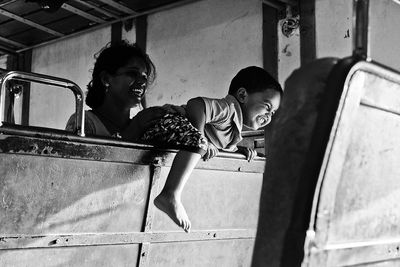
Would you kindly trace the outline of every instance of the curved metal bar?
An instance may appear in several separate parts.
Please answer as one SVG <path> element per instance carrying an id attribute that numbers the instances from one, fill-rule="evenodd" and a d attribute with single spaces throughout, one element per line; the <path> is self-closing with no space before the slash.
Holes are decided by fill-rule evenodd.
<path id="1" fill-rule="evenodd" d="M 57 77 L 41 74 L 24 72 L 20 71 L 9 71 L 0 76 L 0 127 L 3 125 L 5 113 L 4 111 L 5 107 L 6 82 L 10 80 L 16 80 L 28 82 L 34 82 L 49 85 L 60 87 L 67 88 L 72 91 L 75 97 L 75 113 L 77 117 L 76 122 L 76 127 L 78 136 L 84 136 L 84 112 L 83 108 L 84 98 L 84 94 L 80 87 L 72 81 L 65 79 Z"/>

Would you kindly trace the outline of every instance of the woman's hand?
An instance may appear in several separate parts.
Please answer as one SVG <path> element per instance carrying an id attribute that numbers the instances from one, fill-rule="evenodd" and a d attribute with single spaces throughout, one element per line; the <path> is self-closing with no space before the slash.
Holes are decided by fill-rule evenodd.
<path id="1" fill-rule="evenodd" d="M 254 150 L 254 149 L 246 147 L 242 147 L 238 146 L 238 148 L 237 152 L 238 152 L 245 155 L 246 156 L 246 160 L 249 162 L 251 162 L 257 155 L 257 151 Z"/>
<path id="2" fill-rule="evenodd" d="M 144 109 L 136 114 L 136 116 L 132 118 L 129 124 L 121 133 L 122 139 L 129 141 L 138 141 L 147 129 L 155 125 L 159 119 L 160 119 L 164 116 L 169 112 L 172 113 L 176 113 L 173 111 L 168 109 L 164 109 L 159 107 L 151 107 Z"/>
<path id="3" fill-rule="evenodd" d="M 203 156 L 203 160 L 206 161 L 207 161 L 212 158 L 218 155 L 219 153 L 219 152 L 218 148 L 214 146 L 210 141 L 208 144 L 208 146 L 207 151 L 205 155 Z"/>

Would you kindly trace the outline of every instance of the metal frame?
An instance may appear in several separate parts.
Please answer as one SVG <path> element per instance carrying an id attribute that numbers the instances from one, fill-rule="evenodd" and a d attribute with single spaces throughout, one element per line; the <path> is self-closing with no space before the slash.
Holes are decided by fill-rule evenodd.
<path id="1" fill-rule="evenodd" d="M 19 131 L 19 134 L 8 135 L 4 133 L 0 135 L 0 149 L 3 154 L 11 154 L 17 157 L 23 155 L 41 155 L 48 158 L 55 157 L 62 159 L 94 160 L 108 162 L 151 165 L 150 182 L 144 205 L 144 219 L 140 231 L 130 232 L 111 232 L 89 233 L 80 232 L 71 234 L 8 234 L 0 236 L 0 251 L 29 249 L 71 247 L 84 247 L 139 244 L 138 262 L 132 264 L 136 266 L 149 266 L 149 257 L 153 256 L 150 249 L 153 244 L 168 243 L 175 244 L 185 242 L 201 241 L 246 240 L 254 240 L 256 235 L 256 229 L 243 227 L 219 229 L 212 228 L 205 230 L 198 230 L 187 233 L 182 231 L 153 231 L 153 224 L 155 207 L 152 202 L 159 191 L 159 184 L 161 180 L 161 168 L 170 166 L 175 153 L 157 149 L 149 151 L 150 146 L 113 140 L 119 146 L 111 146 L 111 140 L 97 138 L 83 138 L 76 136 L 64 136 L 62 141 L 56 139 L 63 137 L 57 134 L 61 130 L 49 132 L 49 136 L 41 136 L 32 131 L 34 138 L 26 137 L 23 131 Z M 210 162 L 200 164 L 196 168 L 213 170 L 215 166 L 224 171 L 239 171 L 238 166 L 247 165 L 252 171 L 261 175 L 265 164 L 264 158 L 249 164 L 243 155 L 228 153 L 222 156 L 230 155 L 229 159 L 218 156 L 214 159 L 215 165 Z M 95 140 L 102 143 L 99 147 L 95 145 Z M 87 144 L 73 142 L 71 140 L 79 140 Z M 0 128 L 0 133 L 5 129 Z M 99 154 L 93 154 L 94 150 Z"/>
<path id="2" fill-rule="evenodd" d="M 333 252 L 337 255 L 344 255 L 353 253 L 357 250 L 372 259 L 372 253 L 379 256 L 379 261 L 393 259 L 394 255 L 391 252 L 395 253 L 400 242 L 399 239 L 385 239 L 378 242 L 374 241 L 367 241 L 330 245 L 326 245 L 330 219 L 334 207 L 337 188 L 340 180 L 340 176 L 329 175 L 330 171 L 328 164 L 331 160 L 336 162 L 335 169 L 343 169 L 344 157 L 339 151 L 344 151 L 349 141 L 350 132 L 347 128 L 343 129 L 343 125 L 351 125 L 352 117 L 355 113 L 354 110 L 360 105 L 364 105 L 381 110 L 399 115 L 399 113 L 388 108 L 380 106 L 379 104 L 366 101 L 362 96 L 362 87 L 357 90 L 349 91 L 350 83 L 355 74 L 361 71 L 375 75 L 396 83 L 400 84 L 400 73 L 371 62 L 360 61 L 353 66 L 350 70 L 344 84 L 344 88 L 338 109 L 338 114 L 332 127 L 331 135 L 329 139 L 314 196 L 309 229 L 306 234 L 305 249 L 305 261 L 302 266 L 309 266 L 309 260 L 313 258 L 318 258 L 317 261 L 322 263 L 326 259 L 328 251 Z M 326 179 L 327 176 L 336 177 L 336 179 Z M 379 251 L 386 252 L 380 254 Z M 337 143 L 336 140 L 342 140 Z M 378 260 L 374 257 L 374 261 Z"/>
<path id="3" fill-rule="evenodd" d="M 3 125 L 5 113 L 4 114 L 5 105 L 6 89 L 7 81 L 12 80 L 16 80 L 30 82 L 35 82 L 48 85 L 67 88 L 73 92 L 75 97 L 75 110 L 77 118 L 76 123 L 77 134 L 81 136 L 85 136 L 84 127 L 84 94 L 78 85 L 71 81 L 57 77 L 40 74 L 23 72 L 21 71 L 10 71 L 0 76 L 0 127 Z"/>

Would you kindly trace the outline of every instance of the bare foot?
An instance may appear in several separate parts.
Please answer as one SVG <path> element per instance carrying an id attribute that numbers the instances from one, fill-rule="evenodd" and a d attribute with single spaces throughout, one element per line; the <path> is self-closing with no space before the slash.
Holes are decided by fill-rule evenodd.
<path id="1" fill-rule="evenodd" d="M 156 197 L 154 201 L 155 206 L 159 209 L 167 214 L 178 226 L 182 227 L 185 231 L 186 232 L 190 232 L 191 224 L 184 207 L 179 199 L 178 199 L 172 195 L 166 194 L 167 193 L 162 193 Z"/>

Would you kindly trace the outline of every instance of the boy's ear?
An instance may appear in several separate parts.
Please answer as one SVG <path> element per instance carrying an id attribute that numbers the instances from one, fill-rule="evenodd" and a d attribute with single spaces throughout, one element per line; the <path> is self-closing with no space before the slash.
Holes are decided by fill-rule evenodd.
<path id="1" fill-rule="evenodd" d="M 244 103 L 247 99 L 248 94 L 246 89 L 244 87 L 240 87 L 237 91 L 236 93 L 237 99 L 240 103 Z"/>

